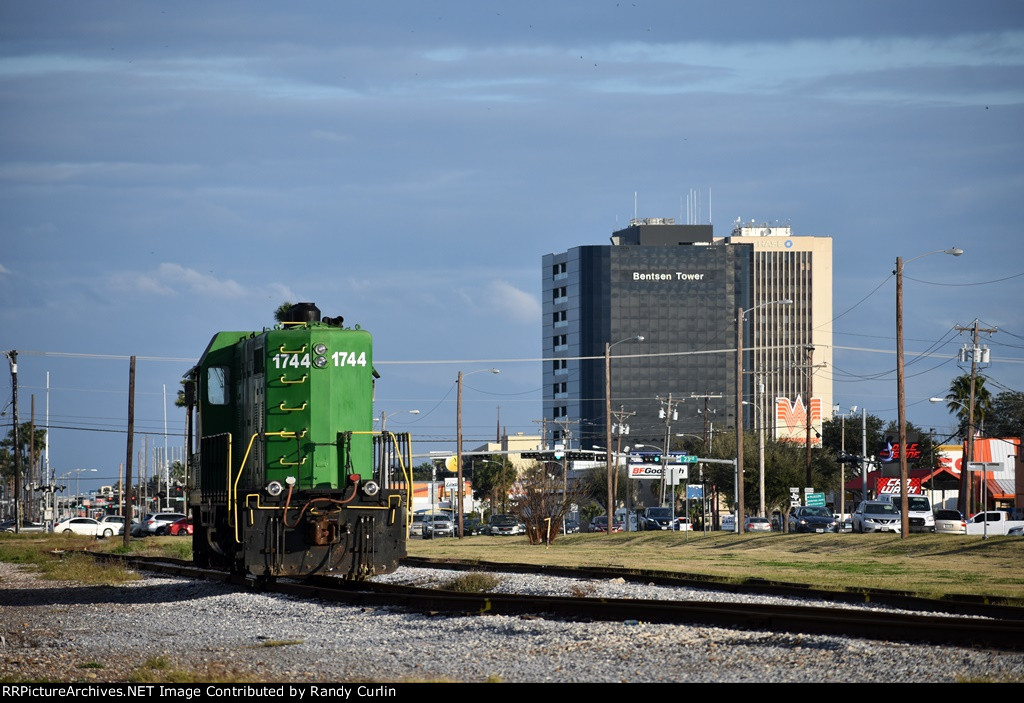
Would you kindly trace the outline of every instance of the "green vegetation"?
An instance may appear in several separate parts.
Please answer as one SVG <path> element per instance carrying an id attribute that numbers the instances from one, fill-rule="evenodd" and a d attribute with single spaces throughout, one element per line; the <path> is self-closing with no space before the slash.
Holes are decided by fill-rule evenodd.
<path id="1" fill-rule="evenodd" d="M 500 583 L 500 578 L 490 573 L 476 572 L 471 572 L 466 574 L 462 574 L 446 581 L 442 584 L 441 589 L 465 593 L 477 593 L 490 591 Z"/>
<path id="2" fill-rule="evenodd" d="M 1024 581 L 1018 575 L 1024 556 L 1024 539 L 992 535 L 985 541 L 979 536 L 914 534 L 905 539 L 897 535 L 873 534 L 829 534 L 825 535 L 641 532 L 631 533 L 562 535 L 552 546 L 531 546 L 524 537 L 468 537 L 463 539 L 409 540 L 409 556 L 476 561 L 606 567 L 675 572 L 738 582 L 753 579 L 809 585 L 829 589 L 886 589 L 913 593 L 926 597 L 961 594 L 979 595 L 1017 600 L 1024 606 Z"/>

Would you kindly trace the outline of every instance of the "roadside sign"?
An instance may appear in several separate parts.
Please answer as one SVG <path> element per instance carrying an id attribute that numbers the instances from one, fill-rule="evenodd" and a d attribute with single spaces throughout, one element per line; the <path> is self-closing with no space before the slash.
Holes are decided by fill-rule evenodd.
<path id="1" fill-rule="evenodd" d="M 801 503 L 800 502 L 800 487 L 790 487 L 790 507 L 799 507 Z"/>
<path id="2" fill-rule="evenodd" d="M 825 494 L 822 492 L 810 492 L 806 494 L 806 506 L 825 506 Z"/>

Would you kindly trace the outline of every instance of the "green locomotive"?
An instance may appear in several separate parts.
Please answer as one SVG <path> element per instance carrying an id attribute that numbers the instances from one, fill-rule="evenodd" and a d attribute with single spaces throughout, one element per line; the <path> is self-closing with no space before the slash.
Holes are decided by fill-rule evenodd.
<path id="1" fill-rule="evenodd" d="M 371 334 L 359 328 L 344 328 L 342 318 L 323 318 L 313 303 L 294 304 L 279 327 L 258 332 L 217 332 L 196 366 L 187 374 L 187 396 L 198 412 L 198 454 L 190 461 L 188 500 L 193 519 L 193 557 L 196 564 L 264 577 L 330 574 L 352 579 L 393 571 L 405 554 L 412 502 L 411 449 L 409 435 L 373 432 L 374 371 Z"/>

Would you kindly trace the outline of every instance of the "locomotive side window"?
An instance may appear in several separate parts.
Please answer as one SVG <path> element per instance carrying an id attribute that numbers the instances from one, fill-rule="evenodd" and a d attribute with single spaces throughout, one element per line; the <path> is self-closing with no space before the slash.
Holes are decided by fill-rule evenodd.
<path id="1" fill-rule="evenodd" d="M 228 367 L 210 367 L 207 371 L 206 387 L 207 393 L 207 401 L 213 405 L 226 405 L 228 402 Z"/>

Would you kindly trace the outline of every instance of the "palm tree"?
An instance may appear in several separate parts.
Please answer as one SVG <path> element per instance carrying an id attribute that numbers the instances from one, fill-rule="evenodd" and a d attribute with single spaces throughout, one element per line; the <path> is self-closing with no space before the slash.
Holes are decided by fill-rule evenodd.
<path id="1" fill-rule="evenodd" d="M 949 391 L 945 397 L 948 409 L 959 418 L 961 435 L 966 434 L 965 430 L 970 422 L 969 411 L 971 396 L 971 374 L 964 374 L 953 379 Z M 991 412 L 993 405 L 993 400 L 990 392 L 985 387 L 985 378 L 976 375 L 974 385 L 974 418 L 975 426 L 983 428 L 985 415 Z"/>

